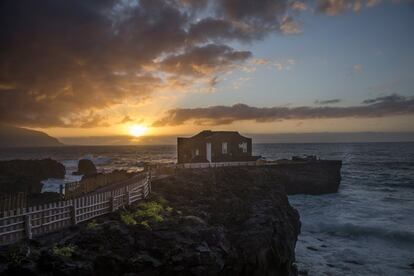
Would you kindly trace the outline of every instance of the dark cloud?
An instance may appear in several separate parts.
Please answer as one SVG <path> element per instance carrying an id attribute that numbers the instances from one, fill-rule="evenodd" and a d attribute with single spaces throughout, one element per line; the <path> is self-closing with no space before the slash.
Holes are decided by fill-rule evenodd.
<path id="1" fill-rule="evenodd" d="M 363 101 L 364 104 L 383 103 L 393 103 L 402 102 L 406 101 L 406 97 L 397 94 L 393 94 L 391 95 L 369 99 Z"/>
<path id="2" fill-rule="evenodd" d="M 370 8 L 375 6 L 381 2 L 381 0 L 316 0 L 316 9 L 320 12 L 332 16 L 340 14 L 346 11 L 351 10 L 355 12 L 359 12 L 363 8 Z M 397 2 L 396 0 L 392 2 Z"/>
<path id="3" fill-rule="evenodd" d="M 371 118 L 387 116 L 414 114 L 414 97 L 408 98 L 396 95 L 370 100 L 367 105 L 343 107 L 311 107 L 307 106 L 297 107 L 264 107 L 262 108 L 249 106 L 244 104 L 238 104 L 231 106 L 215 106 L 203 108 L 174 109 L 167 112 L 166 116 L 159 120 L 154 122 L 153 126 L 157 127 L 169 125 L 180 125 L 189 121 L 194 121 L 198 124 L 215 125 L 219 125 L 232 123 L 236 121 L 251 120 L 258 122 L 270 122 L 279 120 L 300 119 L 298 120 L 307 119 L 342 118 L 350 117 L 365 118 Z"/>
<path id="4" fill-rule="evenodd" d="M 249 28 L 248 26 L 241 24 L 237 24 L 231 21 L 222 19 L 209 17 L 202 20 L 194 24 L 192 24 L 189 30 L 189 40 L 195 42 L 221 41 L 222 40 L 226 41 L 230 40 L 235 39 L 242 41 L 250 41 L 253 39 L 262 37 L 262 32 L 256 32 L 255 29 Z"/>
<path id="5" fill-rule="evenodd" d="M 332 99 L 330 100 L 317 100 L 316 99 L 315 104 L 322 105 L 326 105 L 333 104 L 341 102 L 341 99 Z"/>
<path id="6" fill-rule="evenodd" d="M 274 31 L 279 32 L 287 14 L 288 1 L 278 0 L 255 1 L 251 0 L 216 0 L 212 1 L 180 0 L 144 0 L 138 1 L 104 0 L 45 0 L 41 1 L 27 0 L 5 0 L 0 2 L 0 109 L 0 123 L 37 127 L 70 126 L 90 127 L 103 124 L 99 112 L 126 101 L 137 102 L 149 97 L 158 89 L 168 88 L 172 82 L 189 84 L 203 78 L 217 80 L 216 75 L 251 57 L 250 51 L 240 51 L 233 49 L 227 44 L 235 41 L 250 42 Z M 91 110 L 95 117 L 90 119 Z"/>
<path id="7" fill-rule="evenodd" d="M 217 4 L 219 8 L 218 9 L 224 16 L 237 21 L 244 22 L 253 27 L 264 28 L 274 28 L 280 17 L 284 15 L 289 3 L 288 1 L 260 0 L 262 1 L 252 0 L 219 0 Z"/>
<path id="8" fill-rule="evenodd" d="M 188 49 L 185 53 L 177 55 L 173 55 L 166 58 L 161 63 L 161 69 L 164 71 L 184 75 L 192 75 L 196 76 L 205 75 L 226 69 L 230 65 L 240 62 L 242 62 L 251 56 L 251 53 L 247 51 L 235 51 L 230 47 L 223 45 L 210 44 L 205 46 Z"/>

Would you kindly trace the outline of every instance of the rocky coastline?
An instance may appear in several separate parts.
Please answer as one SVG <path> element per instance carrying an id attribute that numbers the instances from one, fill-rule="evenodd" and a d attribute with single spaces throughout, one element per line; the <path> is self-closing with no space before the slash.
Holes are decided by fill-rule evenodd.
<path id="1" fill-rule="evenodd" d="M 273 181 L 284 186 L 288 195 L 299 194 L 306 194 L 315 195 L 333 193 L 339 192 L 338 191 L 341 180 L 341 173 L 342 161 L 338 160 L 316 160 L 318 161 L 300 162 L 285 162 L 274 165 L 267 166 L 259 168 L 252 168 L 253 170 L 258 169 L 265 177 L 269 178 Z"/>
<path id="2" fill-rule="evenodd" d="M 0 256 L 0 270 L 5 275 L 28 275 L 45 274 L 68 275 L 212 275 L 297 275 L 294 248 L 300 229 L 299 213 L 290 206 L 283 186 L 259 178 L 249 170 L 241 168 L 221 168 L 210 172 L 199 170 L 186 170 L 178 171 L 173 175 L 154 181 L 151 198 L 147 201 L 90 222 L 78 225 L 60 232 L 4 248 Z"/>
<path id="3" fill-rule="evenodd" d="M 299 275 L 295 263 L 295 246 L 300 230 L 299 214 L 289 203 L 287 194 L 304 193 L 327 193 L 337 191 L 340 180 L 340 161 L 315 161 L 252 167 L 230 167 L 202 169 L 177 169 L 161 178 L 153 180 L 151 198 L 145 201 L 91 221 L 80 224 L 56 233 L 2 248 L 0 254 L 0 274 L 9 275 L 36 275 L 40 274 L 61 275 L 240 275 Z"/>

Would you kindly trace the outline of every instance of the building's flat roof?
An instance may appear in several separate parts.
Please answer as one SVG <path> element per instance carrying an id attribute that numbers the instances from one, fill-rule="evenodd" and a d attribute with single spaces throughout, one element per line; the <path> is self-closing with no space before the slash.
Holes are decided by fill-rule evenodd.
<path id="1" fill-rule="evenodd" d="M 218 131 L 204 130 L 199 133 L 191 137 L 190 137 L 186 139 L 197 138 L 210 138 L 214 136 L 221 135 L 225 135 L 227 136 L 232 135 L 236 135 L 247 139 L 247 137 L 242 136 L 239 132 L 235 131 Z M 181 138 L 183 137 L 178 137 Z"/>

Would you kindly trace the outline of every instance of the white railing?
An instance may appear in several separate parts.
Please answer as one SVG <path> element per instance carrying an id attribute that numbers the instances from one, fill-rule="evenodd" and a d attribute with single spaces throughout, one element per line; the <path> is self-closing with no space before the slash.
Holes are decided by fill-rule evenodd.
<path id="1" fill-rule="evenodd" d="M 0 245 L 10 244 L 26 238 L 30 239 L 37 236 L 59 230 L 94 218 L 115 211 L 121 207 L 128 205 L 138 200 L 145 199 L 149 194 L 151 190 L 151 180 L 149 176 L 144 179 L 137 177 L 137 182 L 120 187 L 114 188 L 111 190 L 67 200 L 21 209 L 12 210 L 3 212 L 2 217 L 0 217 Z"/>
<path id="2" fill-rule="evenodd" d="M 242 162 L 223 162 L 203 163 L 189 163 L 177 164 L 176 167 L 179 168 L 211 168 L 220 167 L 239 166 L 256 166 L 258 162 L 254 161 L 244 161 Z"/>

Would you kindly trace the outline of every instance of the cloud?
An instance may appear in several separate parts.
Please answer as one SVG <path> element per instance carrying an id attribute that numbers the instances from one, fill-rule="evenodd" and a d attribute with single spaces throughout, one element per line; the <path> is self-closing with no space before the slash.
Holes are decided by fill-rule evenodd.
<path id="1" fill-rule="evenodd" d="M 391 95 L 369 99 L 363 101 L 363 104 L 384 103 L 392 103 L 390 104 L 397 103 L 406 102 L 406 97 L 396 94 L 391 94 Z"/>
<path id="2" fill-rule="evenodd" d="M 414 97 L 406 97 L 398 95 L 390 95 L 392 96 L 381 97 L 364 101 L 364 105 L 341 107 L 312 107 L 308 106 L 294 107 L 254 107 L 243 104 L 238 104 L 231 106 L 215 106 L 203 108 L 181 108 L 169 110 L 163 118 L 153 123 L 153 127 L 172 126 L 180 125 L 192 121 L 199 125 L 216 125 L 229 124 L 237 121 L 252 120 L 258 122 L 271 122 L 281 120 L 289 120 L 294 119 L 298 120 L 313 119 L 342 118 L 352 117 L 357 118 L 373 118 L 400 115 L 414 114 Z"/>
<path id="3" fill-rule="evenodd" d="M 239 78 L 234 81 L 233 80 L 232 87 L 235 91 L 236 90 L 240 89 L 240 87 L 251 79 L 250 77 L 241 77 Z"/>
<path id="4" fill-rule="evenodd" d="M 298 29 L 294 18 L 289 15 L 290 2 L 286 0 L 266 0 L 260 1 L 238 0 L 147 0 L 135 1 L 113 0 L 51 0 L 35 1 L 5 0 L 1 2 L 0 21 L 2 28 L 0 35 L 0 123 L 34 127 L 66 127 L 81 126 L 85 127 L 100 126 L 108 122 L 106 118 L 97 116 L 113 106 L 127 102 L 135 104 L 152 97 L 155 91 L 188 90 L 201 83 L 217 83 L 216 76 L 226 71 L 235 69 L 252 56 L 250 51 L 234 49 L 229 45 L 248 45 L 272 33 L 296 33 Z M 87 119 L 92 110 L 95 117 Z"/>
<path id="5" fill-rule="evenodd" d="M 316 99 L 315 104 L 324 105 L 333 104 L 341 102 L 341 99 L 333 99 L 329 100 L 321 100 L 323 101 L 317 100 Z"/>
<path id="6" fill-rule="evenodd" d="M 289 70 L 297 63 L 295 59 L 285 59 L 287 60 L 275 61 L 273 65 L 275 66 L 277 70 L 281 71 L 287 69 L 285 70 Z"/>
<path id="7" fill-rule="evenodd" d="M 253 64 L 260 65 L 265 65 L 269 64 L 269 60 L 262 58 L 258 58 L 260 59 L 253 59 L 252 62 Z"/>
<path id="8" fill-rule="evenodd" d="M 345 12 L 349 10 L 356 12 L 358 12 L 364 7 L 370 8 L 375 6 L 381 2 L 380 0 L 316 0 L 316 11 L 320 12 L 330 16 L 334 16 Z"/>
<path id="9" fill-rule="evenodd" d="M 290 16 L 285 16 L 280 27 L 281 32 L 284 34 L 298 34 L 302 32 L 300 28 L 300 24 Z"/>
<path id="10" fill-rule="evenodd" d="M 104 116 L 98 114 L 94 114 L 94 112 L 90 110 L 89 115 L 80 117 L 76 121 L 76 126 L 83 128 L 100 127 L 108 127 L 109 125 L 106 121 Z"/>
<path id="11" fill-rule="evenodd" d="M 251 52 L 247 51 L 236 51 L 225 45 L 207 44 L 209 45 L 198 47 L 194 47 L 190 49 L 186 49 L 186 52 L 182 54 L 167 56 L 160 64 L 163 71 L 175 74 L 183 75 L 200 76 L 209 75 L 216 72 L 225 71 L 233 65 L 244 61 L 252 56 Z"/>
<path id="12" fill-rule="evenodd" d="M 308 8 L 305 2 L 297 1 L 295 1 L 291 3 L 290 8 L 294 10 L 300 11 L 304 11 L 308 9 Z"/>
<path id="13" fill-rule="evenodd" d="M 125 115 L 121 121 L 120 120 L 119 124 L 123 124 L 135 121 L 128 115 Z"/>

